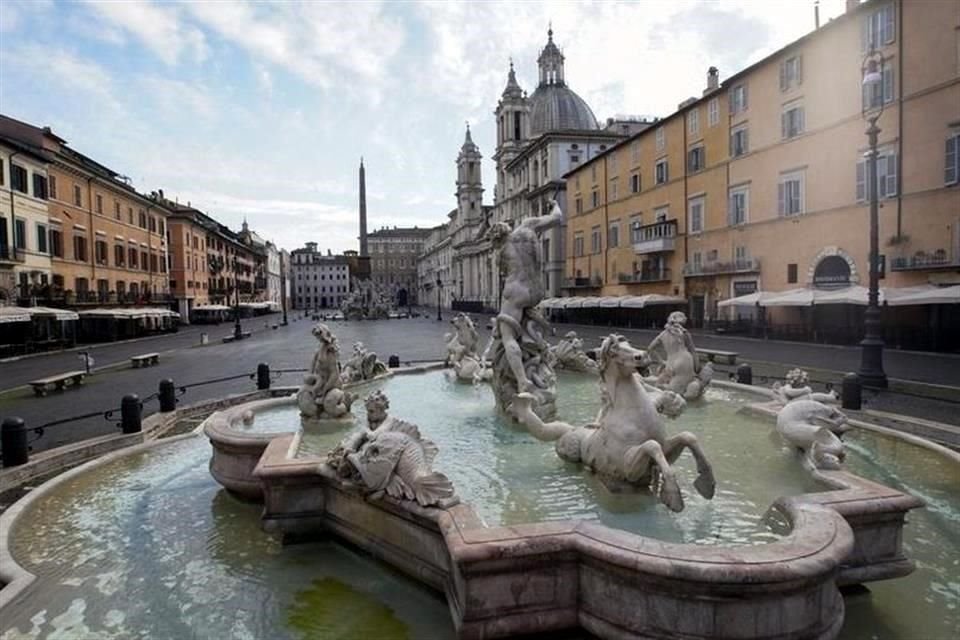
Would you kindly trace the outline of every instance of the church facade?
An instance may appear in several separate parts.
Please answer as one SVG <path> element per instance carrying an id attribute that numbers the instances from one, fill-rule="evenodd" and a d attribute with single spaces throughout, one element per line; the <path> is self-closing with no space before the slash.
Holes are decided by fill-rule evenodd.
<path id="1" fill-rule="evenodd" d="M 566 183 L 561 176 L 648 125 L 643 121 L 608 121 L 606 127 L 601 127 L 588 104 L 566 84 L 563 54 L 554 42 L 551 28 L 547 43 L 538 56 L 538 85 L 531 96 L 519 84 L 511 61 L 506 86 L 494 112 L 496 123 L 496 145 L 493 157 L 496 169 L 493 206 L 482 205 L 481 153 L 468 131 L 457 159 L 457 206 L 450 214 L 446 227 L 452 253 L 449 278 L 442 286 L 450 291 L 454 306 L 472 311 L 493 310 L 499 307 L 500 281 L 496 255 L 486 234 L 493 223 L 506 222 L 512 225 L 527 217 L 540 215 L 549 210 L 548 201 L 555 198 L 565 213 L 569 214 L 566 201 Z M 563 286 L 565 222 L 561 227 L 550 230 L 542 238 L 543 278 L 548 296 L 558 296 Z"/>

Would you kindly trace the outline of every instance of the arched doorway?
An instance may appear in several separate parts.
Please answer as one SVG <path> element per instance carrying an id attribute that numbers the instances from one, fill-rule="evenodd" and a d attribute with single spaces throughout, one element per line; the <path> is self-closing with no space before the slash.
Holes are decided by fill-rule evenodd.
<path id="1" fill-rule="evenodd" d="M 397 303 L 398 307 L 404 307 L 408 306 L 408 291 L 404 288 L 400 288 L 397 294 Z"/>

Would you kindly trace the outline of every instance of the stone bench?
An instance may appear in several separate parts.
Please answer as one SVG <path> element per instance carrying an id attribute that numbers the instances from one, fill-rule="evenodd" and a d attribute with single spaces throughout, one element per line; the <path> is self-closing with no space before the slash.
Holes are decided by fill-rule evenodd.
<path id="1" fill-rule="evenodd" d="M 142 366 L 144 367 L 159 364 L 159 353 L 148 353 L 146 354 L 141 354 L 130 358 L 133 368 L 138 368 Z"/>
<path id="2" fill-rule="evenodd" d="M 45 396 L 51 387 L 57 390 L 62 390 L 69 386 L 74 387 L 82 385 L 84 377 L 87 375 L 85 371 L 72 371 L 29 382 L 32 387 L 35 394 L 39 397 Z"/>
<path id="3" fill-rule="evenodd" d="M 739 354 L 735 352 L 716 350 L 698 348 L 696 351 L 701 357 L 705 357 L 710 362 L 722 361 L 727 364 L 734 365 Z"/>

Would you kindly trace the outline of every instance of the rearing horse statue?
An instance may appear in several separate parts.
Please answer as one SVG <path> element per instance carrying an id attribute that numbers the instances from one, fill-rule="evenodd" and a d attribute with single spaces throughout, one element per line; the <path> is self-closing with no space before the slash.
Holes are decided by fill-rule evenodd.
<path id="1" fill-rule="evenodd" d="M 517 395 L 512 408 L 514 414 L 539 440 L 556 441 L 556 453 L 565 460 L 584 464 L 597 473 L 605 486 L 614 491 L 651 487 L 666 506 L 676 512 L 683 511 L 684 503 L 672 464 L 685 449 L 689 449 L 696 461 L 698 476 L 693 484 L 699 494 L 708 499 L 713 497 L 716 485 L 711 467 L 695 435 L 685 431 L 668 438 L 661 414 L 677 415 L 686 403 L 678 393 L 647 388 L 637 373 L 638 365 L 645 364 L 643 352 L 635 349 L 620 335 L 612 334 L 603 341 L 598 358 L 604 402 L 595 423 L 579 428 L 560 421 L 545 423 L 531 410 L 532 395 L 525 393 Z"/>

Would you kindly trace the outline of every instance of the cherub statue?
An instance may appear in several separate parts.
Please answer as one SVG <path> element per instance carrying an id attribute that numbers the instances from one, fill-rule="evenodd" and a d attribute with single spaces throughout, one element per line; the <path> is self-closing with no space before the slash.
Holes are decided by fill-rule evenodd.
<path id="1" fill-rule="evenodd" d="M 788 371 L 785 376 L 785 380 L 783 384 L 776 382 L 772 385 L 776 398 L 781 404 L 785 405 L 795 400 L 806 399 L 828 404 L 835 404 L 839 403 L 839 397 L 832 389 L 826 393 L 813 392 L 809 384 L 809 378 L 807 372 L 798 368 L 794 368 Z"/>
<path id="2" fill-rule="evenodd" d="M 302 416 L 310 418 L 338 418 L 347 414 L 354 399 L 352 395 L 342 389 L 338 362 L 339 350 L 337 339 L 325 324 L 319 323 L 312 328 L 312 335 L 320 342 L 312 360 L 309 373 L 305 377 L 297 396 L 297 400 Z"/>
<path id="3" fill-rule="evenodd" d="M 713 375 L 713 367 L 710 362 L 701 367 L 692 338 L 684 326 L 687 319 L 682 311 L 674 311 L 669 315 L 664 330 L 648 345 L 647 354 L 648 361 L 659 366 L 658 374 L 645 380 L 660 388 L 670 390 L 681 395 L 687 400 L 693 400 L 702 396 Z"/>
<path id="4" fill-rule="evenodd" d="M 344 364 L 341 376 L 342 382 L 357 382 L 371 379 L 388 371 L 385 364 L 378 360 L 376 353 L 367 350 L 362 342 L 354 342 L 353 349 L 353 354 L 349 360 Z"/>

